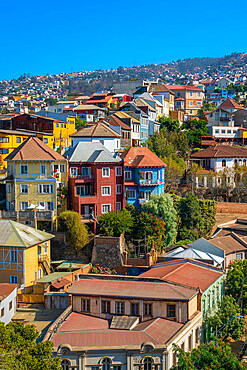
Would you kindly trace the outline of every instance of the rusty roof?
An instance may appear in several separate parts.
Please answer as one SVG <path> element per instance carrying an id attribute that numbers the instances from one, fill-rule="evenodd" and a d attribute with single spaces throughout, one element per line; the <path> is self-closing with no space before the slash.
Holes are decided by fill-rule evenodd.
<path id="1" fill-rule="evenodd" d="M 228 254 L 238 251 L 242 250 L 246 250 L 247 252 L 247 245 L 246 238 L 242 238 L 233 232 L 232 232 L 228 235 L 219 237 L 215 237 L 209 241 L 211 242 L 211 243 L 217 246 L 223 250 Z"/>
<path id="2" fill-rule="evenodd" d="M 138 299 L 142 299 L 165 300 L 169 299 L 174 300 L 189 300 L 199 292 L 197 290 L 167 282 L 149 282 L 144 280 L 134 281 L 118 279 L 114 280 L 92 279 L 81 278 L 79 281 L 75 281 L 68 292 L 76 295 L 110 297 L 120 297 Z"/>
<path id="3" fill-rule="evenodd" d="M 194 288 L 198 288 L 202 291 L 204 291 L 223 275 L 223 271 L 217 271 L 214 269 L 212 270 L 209 265 L 205 264 L 195 264 L 191 261 L 182 262 L 184 261 L 182 260 L 163 263 L 163 266 L 159 267 L 155 266 L 141 275 L 141 277 L 147 277 L 160 278 L 171 282 L 185 285 Z"/>
<path id="4" fill-rule="evenodd" d="M 116 346 L 135 345 L 139 346 L 144 342 L 151 342 L 155 345 L 162 345 L 168 342 L 184 325 L 184 324 L 161 318 L 150 320 L 137 325 L 130 330 L 124 330 L 110 329 L 108 320 L 73 312 L 55 334 L 52 340 L 55 347 L 65 343 L 70 345 L 73 347 L 97 347 Z"/>
<path id="5" fill-rule="evenodd" d="M 207 148 L 201 151 L 194 153 L 190 155 L 190 158 L 200 159 L 201 158 L 225 158 L 230 157 L 228 158 L 241 157 L 247 157 L 247 149 L 242 147 L 238 147 L 229 145 L 222 145 L 218 144 Z"/>
<path id="6" fill-rule="evenodd" d="M 5 283 L 0 283 L 0 302 L 4 300 L 6 297 L 10 295 L 17 286 L 17 284 Z"/>
<path id="7" fill-rule="evenodd" d="M 106 137 L 117 138 L 121 137 L 119 134 L 110 128 L 109 127 L 109 126 L 104 123 L 100 121 L 95 124 L 89 125 L 87 127 L 83 128 L 80 130 L 69 136 L 72 137 Z"/>

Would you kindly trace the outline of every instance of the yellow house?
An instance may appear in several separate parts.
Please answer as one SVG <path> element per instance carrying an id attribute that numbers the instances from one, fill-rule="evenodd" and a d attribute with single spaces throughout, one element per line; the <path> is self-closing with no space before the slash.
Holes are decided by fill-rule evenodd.
<path id="1" fill-rule="evenodd" d="M 53 135 L 51 134 L 39 132 L 34 132 L 22 130 L 15 130 L 1 129 L 0 132 L 0 170 L 7 168 L 7 163 L 5 159 L 10 153 L 27 139 L 27 138 L 36 136 L 40 138 L 46 145 L 50 146 L 50 148 L 53 148 Z"/>
<path id="2" fill-rule="evenodd" d="M 20 284 L 23 292 L 27 293 L 32 291 L 33 287 L 33 283 L 37 278 L 42 277 L 50 273 L 50 241 L 54 236 L 50 234 L 10 220 L 0 220 L 0 281 L 4 283 L 9 283 Z"/>
<path id="3" fill-rule="evenodd" d="M 75 117 L 67 117 L 67 122 L 62 121 L 54 119 L 53 126 L 53 130 L 54 144 L 53 148 L 56 149 L 59 147 L 69 148 L 71 145 L 71 140 L 70 135 L 74 133 L 75 133 Z"/>
<path id="4" fill-rule="evenodd" d="M 11 153 L 6 157 L 7 165 L 6 190 L 6 207 L 8 211 L 24 212 L 30 210 L 38 213 L 43 212 L 51 222 L 59 211 L 66 210 L 67 198 L 66 200 L 67 184 L 67 160 L 36 137 L 30 137 Z M 39 226 L 42 227 L 42 222 Z"/>

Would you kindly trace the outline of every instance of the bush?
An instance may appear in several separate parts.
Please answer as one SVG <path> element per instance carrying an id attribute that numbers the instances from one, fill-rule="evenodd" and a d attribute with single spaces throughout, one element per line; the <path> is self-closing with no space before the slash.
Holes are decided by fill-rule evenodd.
<path id="1" fill-rule="evenodd" d="M 98 222 L 99 231 L 104 235 L 109 236 L 115 237 L 119 237 L 122 233 L 131 232 L 133 225 L 133 220 L 131 212 L 125 209 L 121 210 L 123 211 L 118 211 L 116 212 L 112 211 L 99 217 Z"/>
<path id="2" fill-rule="evenodd" d="M 132 236 L 142 239 L 146 237 L 148 242 L 151 247 L 152 243 L 152 242 L 157 246 L 155 247 L 161 248 L 165 241 L 165 223 L 161 218 L 150 213 L 148 213 L 143 211 L 135 214 L 135 226 L 134 231 L 133 229 L 134 235 Z"/>
<path id="3" fill-rule="evenodd" d="M 95 274 L 100 274 L 113 275 L 117 275 L 117 272 L 113 269 L 108 268 L 106 267 L 102 267 L 99 265 L 94 265 L 96 266 L 92 266 L 91 270 L 88 272 Z"/>
<path id="4" fill-rule="evenodd" d="M 79 215 L 77 212 L 69 211 L 64 211 L 66 212 L 62 212 L 58 218 L 60 229 L 66 233 L 66 237 L 68 241 L 73 249 L 78 250 L 82 249 L 88 242 L 88 230 L 85 224 L 82 223 Z"/>

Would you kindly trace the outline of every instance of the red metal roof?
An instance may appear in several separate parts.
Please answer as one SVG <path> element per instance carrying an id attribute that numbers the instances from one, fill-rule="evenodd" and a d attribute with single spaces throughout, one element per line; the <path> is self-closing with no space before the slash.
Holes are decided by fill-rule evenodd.
<path id="1" fill-rule="evenodd" d="M 7 296 L 11 294 L 13 290 L 17 287 L 17 284 L 5 283 L 0 283 L 0 302 L 6 298 Z"/>
<path id="2" fill-rule="evenodd" d="M 95 296 L 120 297 L 140 299 L 157 299 L 164 300 L 168 299 L 177 300 L 190 300 L 194 295 L 198 293 L 196 289 L 191 289 L 170 283 L 162 282 L 147 282 L 142 280 L 136 281 L 126 280 L 120 277 L 114 280 L 104 280 L 99 278 L 91 279 L 80 279 L 79 281 L 75 281 L 72 286 L 68 291 L 69 293 L 89 296 Z"/>
<path id="3" fill-rule="evenodd" d="M 62 288 L 66 285 L 70 284 L 72 282 L 65 278 L 60 281 L 55 282 L 51 284 L 54 288 L 58 289 Z"/>
<path id="4" fill-rule="evenodd" d="M 201 151 L 194 153 L 190 155 L 190 158 L 199 158 L 197 159 L 204 158 L 223 158 L 230 157 L 228 158 L 241 157 L 247 157 L 247 149 L 243 147 L 239 147 L 228 145 L 222 145 L 218 144 L 207 148 Z"/>
<path id="5" fill-rule="evenodd" d="M 160 267 L 155 267 L 143 273 L 140 277 L 156 277 L 176 283 L 181 284 L 195 288 L 200 288 L 201 291 L 204 291 L 223 275 L 223 272 L 213 270 L 207 267 L 207 265 L 203 266 L 196 265 L 187 261 L 183 262 L 171 264 L 171 262 L 167 262 L 167 265 Z"/>
<path id="6" fill-rule="evenodd" d="M 161 318 L 150 320 L 137 325 L 131 330 L 123 330 L 109 329 L 109 322 L 105 319 L 96 318 L 91 316 L 78 313 L 72 313 L 54 336 L 52 340 L 55 347 L 65 343 L 69 344 L 73 347 L 92 347 L 99 346 L 103 347 L 110 346 L 138 345 L 139 346 L 146 341 L 156 344 L 164 344 L 170 340 L 184 325 L 184 324 Z"/>
<path id="7" fill-rule="evenodd" d="M 167 85 L 165 86 L 171 90 L 190 90 L 199 91 L 203 92 L 203 90 L 199 88 L 194 86 L 184 85 Z"/>

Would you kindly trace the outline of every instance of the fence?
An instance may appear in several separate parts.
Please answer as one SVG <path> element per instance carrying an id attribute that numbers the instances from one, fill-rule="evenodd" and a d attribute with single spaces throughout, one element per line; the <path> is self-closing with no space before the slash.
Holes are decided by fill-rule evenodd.
<path id="1" fill-rule="evenodd" d="M 24 294 L 18 293 L 17 297 L 18 301 L 18 303 L 44 303 L 44 295 L 42 294 Z"/>

